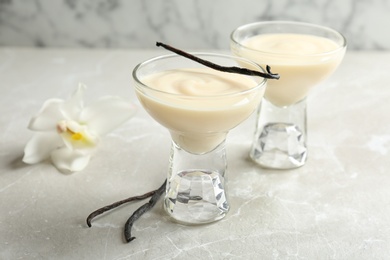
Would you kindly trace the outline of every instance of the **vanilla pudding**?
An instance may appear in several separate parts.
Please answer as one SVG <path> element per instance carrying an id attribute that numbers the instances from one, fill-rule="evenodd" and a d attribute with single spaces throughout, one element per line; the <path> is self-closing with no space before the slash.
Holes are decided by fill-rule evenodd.
<path id="1" fill-rule="evenodd" d="M 218 71 L 207 67 L 193 60 L 210 62 L 219 66 L 234 67 L 239 62 L 246 65 L 251 64 L 258 71 L 265 72 L 260 66 L 253 62 L 239 57 L 217 54 L 197 53 L 192 56 L 187 52 L 182 55 L 169 55 L 153 58 L 137 65 L 133 71 L 136 94 L 144 109 L 158 122 L 169 130 L 172 140 L 164 202 L 164 210 L 173 221 L 185 224 L 201 224 L 213 222 L 222 219 L 230 209 L 226 188 L 227 158 L 226 154 L 225 139 L 228 132 L 247 118 L 258 106 L 265 91 L 266 80 L 261 77 L 249 76 Z"/>
<path id="2" fill-rule="evenodd" d="M 148 75 L 139 79 L 143 86 L 136 88 L 137 95 L 143 106 L 152 117 L 162 125 L 169 129 L 173 140 L 180 147 L 191 153 L 198 154 L 207 153 L 219 145 L 226 137 L 227 132 L 236 126 L 248 117 L 256 108 L 260 102 L 265 90 L 265 79 L 258 77 L 253 77 L 217 71 L 209 68 L 188 68 L 167 70 Z"/>
<path id="3" fill-rule="evenodd" d="M 343 58 L 345 51 L 345 46 L 341 46 L 333 40 L 323 37 L 308 34 L 290 33 L 264 33 L 247 38 L 236 44 L 232 44 L 232 50 L 235 55 L 252 60 L 263 66 L 270 65 L 274 73 L 280 74 L 280 80 L 270 80 L 265 94 L 265 98 L 276 106 L 288 106 L 298 102 L 306 97 L 309 89 L 329 76 L 337 67 Z"/>
<path id="4" fill-rule="evenodd" d="M 307 158 L 307 108 L 306 97 L 312 87 L 322 82 L 333 73 L 344 57 L 347 45 L 345 37 L 337 31 L 330 28 L 314 24 L 290 21 L 263 21 L 243 25 L 235 29 L 231 35 L 231 50 L 237 56 L 251 60 L 263 66 L 270 65 L 272 73 L 278 73 L 281 79 L 268 81 L 267 87 L 263 101 L 259 106 L 254 139 L 250 153 L 250 158 L 264 168 L 281 169 L 291 169 L 303 166 Z"/>

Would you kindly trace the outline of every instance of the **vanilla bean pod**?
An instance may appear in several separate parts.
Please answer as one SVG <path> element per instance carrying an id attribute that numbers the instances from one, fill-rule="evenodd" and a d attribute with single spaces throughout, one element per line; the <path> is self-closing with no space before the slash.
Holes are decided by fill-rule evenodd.
<path id="1" fill-rule="evenodd" d="M 134 196 L 128 198 L 114 203 L 98 209 L 93 212 L 87 217 L 86 221 L 88 226 L 90 227 L 92 226 L 91 221 L 97 216 L 115 208 L 123 204 L 131 202 L 137 200 L 142 200 L 150 197 L 155 194 L 158 190 L 158 189 L 151 191 L 146 193 L 142 195 Z M 166 183 L 165 181 L 164 184 Z"/>
<path id="2" fill-rule="evenodd" d="M 277 74 L 275 74 L 271 72 L 271 67 L 268 65 L 266 65 L 266 69 L 267 73 L 265 73 L 258 71 L 233 66 L 231 67 L 219 66 L 221 65 L 216 64 L 206 60 L 202 59 L 191 54 L 173 47 L 166 44 L 160 42 L 156 42 L 156 46 L 158 47 L 162 47 L 177 54 L 192 60 L 199 63 L 216 70 L 225 72 L 242 74 L 245 75 L 254 76 L 258 76 L 269 79 L 278 79 L 281 77 Z"/>
<path id="3" fill-rule="evenodd" d="M 136 238 L 131 236 L 131 230 L 133 225 L 136 220 L 140 218 L 143 214 L 152 208 L 157 202 L 164 191 L 165 191 L 167 180 L 165 180 L 163 184 L 156 190 L 155 191 L 150 200 L 135 211 L 127 221 L 125 225 L 124 235 L 127 242 L 130 242 Z"/>
<path id="4" fill-rule="evenodd" d="M 147 198 L 151 196 L 155 193 L 155 190 L 146 193 L 142 195 L 130 197 L 128 198 L 114 203 L 98 209 L 93 212 L 87 217 L 86 221 L 88 226 L 91 227 L 92 225 L 91 223 L 92 219 L 101 214 L 105 213 L 105 212 L 113 209 L 123 204 L 133 201 L 138 200 L 142 200 Z"/>

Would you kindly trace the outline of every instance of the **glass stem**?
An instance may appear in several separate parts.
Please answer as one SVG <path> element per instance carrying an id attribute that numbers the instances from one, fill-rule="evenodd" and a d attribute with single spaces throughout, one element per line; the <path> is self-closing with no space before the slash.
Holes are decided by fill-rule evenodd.
<path id="1" fill-rule="evenodd" d="M 250 157 L 261 166 L 266 168 L 281 169 L 290 169 L 299 167 L 305 164 L 307 157 L 307 127 L 306 104 L 306 98 L 290 106 L 282 107 L 276 106 L 264 98 L 259 107 L 254 141 L 250 153 Z"/>
<path id="2" fill-rule="evenodd" d="M 199 224 L 212 222 L 223 218 L 229 209 L 227 197 L 226 182 L 227 161 L 226 157 L 225 140 L 221 144 L 211 151 L 203 154 L 196 154 L 190 153 L 181 148 L 174 142 L 172 142 L 171 149 L 170 164 L 168 173 L 166 193 L 164 201 L 164 207 L 169 216 L 179 223 L 190 224 Z"/>

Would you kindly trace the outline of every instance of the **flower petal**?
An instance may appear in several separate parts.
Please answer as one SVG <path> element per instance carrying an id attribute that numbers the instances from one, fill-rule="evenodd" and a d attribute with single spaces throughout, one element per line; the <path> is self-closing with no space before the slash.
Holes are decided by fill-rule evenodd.
<path id="1" fill-rule="evenodd" d="M 63 145 L 62 139 L 60 137 L 57 133 L 44 133 L 40 132 L 34 134 L 27 144 L 24 150 L 24 155 L 23 160 L 25 163 L 32 164 L 40 162 L 46 159 L 50 156 L 51 151 L 62 145 Z"/>
<path id="2" fill-rule="evenodd" d="M 62 105 L 63 101 L 64 100 L 58 99 L 50 99 L 46 101 L 45 101 L 38 114 L 31 119 L 28 126 L 29 129 L 35 131 L 55 131 L 57 122 L 64 118 L 62 112 L 61 114 L 60 106 Z"/>
<path id="3" fill-rule="evenodd" d="M 91 156 L 91 154 L 85 154 L 80 152 L 76 150 L 72 150 L 66 147 L 62 147 L 62 148 L 52 151 L 51 156 L 52 161 L 56 168 L 62 172 L 71 172 L 80 171 L 84 169 L 88 164 L 90 160 Z"/>
<path id="4" fill-rule="evenodd" d="M 93 132 L 98 135 L 103 135 L 111 131 L 129 119 L 135 112 L 135 107 L 131 103 L 124 100 L 118 97 L 106 97 L 99 100 L 90 106 L 85 108 L 82 112 L 80 117 L 81 122 L 85 122 L 91 132 Z"/>
<path id="5" fill-rule="evenodd" d="M 82 84 L 79 84 L 78 88 L 73 92 L 72 97 L 68 100 L 64 101 L 62 105 L 61 106 L 61 110 L 64 115 L 66 119 L 79 120 L 79 117 L 84 105 L 83 102 L 83 97 L 86 86 Z"/>

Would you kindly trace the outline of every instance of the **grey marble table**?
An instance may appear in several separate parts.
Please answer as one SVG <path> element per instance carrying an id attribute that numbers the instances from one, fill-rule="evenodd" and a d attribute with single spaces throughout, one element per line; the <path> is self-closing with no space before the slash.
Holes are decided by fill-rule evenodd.
<path id="1" fill-rule="evenodd" d="M 151 51 L 135 50 L 89 50 L 0 48 L 0 55 L 0 259 L 387 259 L 390 255 L 390 77 L 389 68 L 390 52 L 348 52 L 343 63 L 329 80 L 313 89 L 308 99 L 309 159 L 304 167 L 289 171 L 262 170 L 247 159 L 254 123 L 253 115 L 229 134 L 227 142 L 229 169 L 229 189 L 231 210 L 225 218 L 217 223 L 200 226 L 185 226 L 170 222 L 163 212 L 161 202 L 134 224 L 133 235 L 138 238 L 129 244 L 124 243 L 123 228 L 127 219 L 143 202 L 126 205 L 94 219 L 92 228 L 87 227 L 85 219 L 93 210 L 121 199 L 157 188 L 165 178 L 169 155 L 170 139 L 168 132 L 149 117 L 139 105 L 134 94 L 131 73 L 135 65 L 144 60 L 166 52 L 162 50 Z M 99 149 L 86 169 L 72 174 L 61 174 L 48 162 L 29 166 L 21 161 L 24 147 L 33 133 L 27 129 L 28 122 L 47 98 L 68 98 L 80 81 L 88 86 L 86 94 L 87 102 L 105 95 L 119 95 L 135 103 L 139 108 L 136 116 L 105 137 Z"/>

